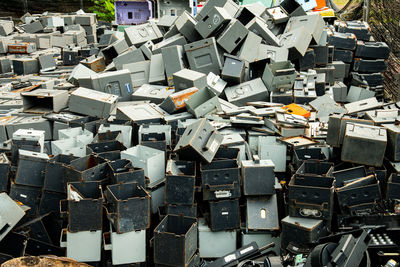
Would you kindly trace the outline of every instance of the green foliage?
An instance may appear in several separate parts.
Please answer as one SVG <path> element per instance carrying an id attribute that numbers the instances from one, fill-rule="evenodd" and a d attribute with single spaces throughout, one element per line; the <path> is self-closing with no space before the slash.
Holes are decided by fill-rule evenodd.
<path id="1" fill-rule="evenodd" d="M 94 5 L 88 9 L 90 10 L 90 11 L 97 14 L 97 17 L 99 20 L 111 22 L 115 19 L 115 11 L 114 0 L 90 0 L 92 1 Z"/>

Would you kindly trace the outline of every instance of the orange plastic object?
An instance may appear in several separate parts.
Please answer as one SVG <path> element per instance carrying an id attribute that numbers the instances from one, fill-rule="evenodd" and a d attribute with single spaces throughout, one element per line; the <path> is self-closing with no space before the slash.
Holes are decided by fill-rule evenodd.
<path id="1" fill-rule="evenodd" d="M 297 115 L 302 116 L 306 118 L 310 117 L 312 113 L 307 110 L 294 103 L 293 103 L 286 106 L 282 107 L 287 113 Z"/>
<path id="2" fill-rule="evenodd" d="M 315 9 L 318 9 L 323 8 L 327 6 L 326 4 L 326 0 L 316 0 L 317 6 Z"/>
<path id="3" fill-rule="evenodd" d="M 314 7 L 313 12 L 318 12 L 322 17 L 327 18 L 331 17 L 335 17 L 335 11 L 332 9 L 328 7 L 325 7 L 321 8 L 315 8 Z"/>

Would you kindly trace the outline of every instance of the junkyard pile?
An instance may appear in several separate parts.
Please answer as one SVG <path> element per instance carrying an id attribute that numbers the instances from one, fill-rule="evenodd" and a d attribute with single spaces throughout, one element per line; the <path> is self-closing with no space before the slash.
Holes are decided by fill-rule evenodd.
<path id="1" fill-rule="evenodd" d="M 142 266 L 233 266 L 247 259 L 263 266 L 382 266 L 392 259 L 399 260 L 400 168 L 400 148 L 399 103 L 384 100 L 383 77 L 390 51 L 386 44 L 374 41 L 367 23 L 358 21 L 328 23 L 317 13 L 308 12 L 294 0 L 285 0 L 280 6 L 266 8 L 260 4 L 239 6 L 230 0 L 215 0 L 207 3 L 195 17 L 186 12 L 177 17 L 167 16 L 141 25 L 113 28 L 89 13 L 25 15 L 19 25 L 7 20 L 0 20 L 0 150 L 0 242 L 0 259 L 4 262 L 14 257 L 45 255 L 65 256 L 97 266 L 121 265 Z M 270 241 L 276 246 L 265 250 Z"/>

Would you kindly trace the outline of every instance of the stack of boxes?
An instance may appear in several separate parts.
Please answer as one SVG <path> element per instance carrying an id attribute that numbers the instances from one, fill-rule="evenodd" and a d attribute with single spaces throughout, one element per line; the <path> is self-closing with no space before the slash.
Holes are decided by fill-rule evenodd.
<path id="1" fill-rule="evenodd" d="M 180 215 L 181 214 L 187 217 L 197 218 L 197 204 L 195 200 L 195 195 L 197 187 L 196 184 L 196 163 L 191 161 L 181 161 L 169 160 L 167 163 L 167 171 L 165 179 L 165 198 L 164 202 L 166 206 L 166 214 Z"/>
<path id="2" fill-rule="evenodd" d="M 43 214 L 40 209 L 39 202 L 41 198 L 45 175 L 45 171 L 49 157 L 45 152 L 44 147 L 44 131 L 36 131 L 32 129 L 28 130 L 21 129 L 13 133 L 13 142 L 12 146 L 13 150 L 13 160 L 16 164 L 18 160 L 18 165 L 14 182 L 11 184 L 10 195 L 12 198 L 17 199 L 31 208 L 26 219 L 31 219 L 40 214 Z"/>
<path id="3" fill-rule="evenodd" d="M 63 230 L 60 242 L 60 246 L 66 248 L 66 253 L 67 257 L 84 262 L 95 262 L 100 261 L 101 257 L 103 226 L 103 210 L 102 206 L 104 201 L 101 185 L 99 181 L 82 181 L 72 182 L 68 183 L 67 188 L 67 211 L 62 212 L 68 216 L 68 228 Z"/>
<path id="4" fill-rule="evenodd" d="M 289 239 L 297 244 L 307 245 L 311 244 L 321 237 L 328 233 L 331 228 L 334 205 L 334 189 L 333 164 L 317 160 L 305 160 L 292 177 L 289 184 L 289 216 L 283 219 L 282 230 L 282 237 L 283 247 L 289 246 Z M 296 240 L 289 237 L 301 231 L 305 231 L 309 233 L 301 235 L 309 237 L 307 240 Z M 315 227 L 307 228 L 310 226 L 319 226 Z"/>
<path id="5" fill-rule="evenodd" d="M 154 230 L 154 262 L 155 266 L 198 266 L 200 263 L 200 259 L 197 253 L 198 233 L 198 226 L 197 219 L 180 215 L 167 215 Z"/>
<path id="6" fill-rule="evenodd" d="M 93 44 L 97 43 L 97 20 L 95 15 L 93 14 L 89 14 L 87 15 L 82 15 L 76 16 L 75 21 L 75 23 L 81 25 L 85 31 L 86 35 L 87 43 L 89 44 Z"/>
<path id="7" fill-rule="evenodd" d="M 372 212 L 376 209 L 376 204 L 381 198 L 381 191 L 379 182 L 376 174 L 369 173 L 364 166 L 356 167 L 333 172 L 335 179 L 335 189 L 338 199 L 338 204 L 340 208 L 340 215 L 337 216 L 342 220 L 347 217 L 356 216 L 364 216 Z M 358 195 L 358 198 L 354 198 L 354 195 Z"/>
<path id="8" fill-rule="evenodd" d="M 63 16 L 55 14 L 51 16 L 35 17 L 28 17 L 24 19 L 26 23 L 21 26 L 28 35 L 24 36 L 17 36 L 13 41 L 7 42 L 2 39 L 2 44 L 8 45 L 8 49 L 9 53 L 20 54 L 26 54 L 26 56 L 21 58 L 13 58 L 12 60 L 16 73 L 23 74 L 28 74 L 39 73 L 40 70 L 53 70 L 56 66 L 50 58 L 45 61 L 42 59 L 40 64 L 51 62 L 51 66 L 39 66 L 38 57 L 42 55 L 53 55 L 50 50 L 54 47 L 63 48 L 62 56 L 64 65 L 75 65 L 85 58 L 85 52 L 83 48 L 88 46 L 88 44 L 97 44 L 97 22 L 95 14 L 75 15 Z M 13 32 L 13 25 L 12 21 L 2 21 L 0 35 L 6 36 Z M 34 53 L 37 49 L 47 49 L 49 52 Z M 62 34 L 56 29 L 63 28 Z M 6 69 L 0 72 L 7 73 Z"/>
<path id="9" fill-rule="evenodd" d="M 365 88 L 375 93 L 376 97 L 379 99 L 383 99 L 383 72 L 386 71 L 387 65 L 385 60 L 388 59 L 390 51 L 389 47 L 384 43 L 374 41 L 369 27 L 367 23 L 358 21 L 351 22 L 335 22 L 335 32 L 328 33 L 328 41 L 330 44 L 335 46 L 334 57 L 335 61 L 343 61 L 346 65 L 346 73 L 350 75 L 352 85 Z"/>
<path id="10" fill-rule="evenodd" d="M 165 183 L 165 177 L 166 165 L 165 167 L 166 152 L 158 149 L 143 145 L 137 145 L 121 152 L 121 159 L 126 159 L 131 161 L 134 167 L 143 169 L 145 177 L 150 180 L 146 184 L 146 189 L 149 193 L 151 197 L 151 214 L 153 215 L 158 213 L 159 207 L 163 205 L 164 201 Z M 155 161 L 158 164 L 154 164 Z"/>
<path id="11" fill-rule="evenodd" d="M 107 203 L 107 216 L 110 222 L 110 233 L 109 231 L 110 244 L 104 249 L 110 249 L 112 252 L 112 261 L 113 265 L 146 262 L 146 234 L 147 230 L 150 226 L 150 196 L 142 186 L 137 183 L 132 183 L 128 182 L 107 186 L 107 191 L 104 192 Z"/>
<path id="12" fill-rule="evenodd" d="M 47 154 L 47 148 L 45 145 L 45 131 L 20 129 L 13 134 L 13 160 L 23 164 L 18 164 L 17 175 L 15 180 L 15 184 L 12 184 L 12 191 L 19 196 L 20 201 L 24 203 L 35 203 L 32 208 L 31 215 L 43 215 L 52 212 L 59 217 L 59 202 L 66 198 L 65 187 L 58 186 L 61 179 L 57 176 L 52 176 L 62 172 L 53 172 L 52 165 L 59 157 L 52 158 L 52 163 L 49 162 L 50 158 Z M 30 200 L 25 197 L 28 195 L 21 194 L 24 190 L 33 191 L 37 190 L 37 200 Z"/>
<path id="13" fill-rule="evenodd" d="M 230 156 L 221 156 L 222 158 L 216 158 L 209 164 L 201 164 L 200 168 L 202 189 L 202 200 L 209 203 L 209 209 L 208 224 L 203 220 L 199 222 L 200 256 L 206 258 L 214 258 L 223 256 L 236 248 L 237 233 L 241 226 L 239 198 L 241 194 L 240 167 L 238 163 L 237 153 Z M 214 243 L 224 242 L 230 245 L 225 246 L 211 247 L 206 244 L 211 241 Z M 216 157 L 220 157 L 218 154 Z"/>
<path id="14" fill-rule="evenodd" d="M 241 244 L 243 246 L 252 242 L 255 241 L 259 247 L 265 246 L 271 242 L 275 242 L 276 248 L 273 250 L 279 255 L 280 251 L 279 224 L 279 218 L 277 196 L 275 186 L 276 181 L 274 169 L 275 167 L 274 163 L 270 160 L 259 160 L 256 156 L 256 160 L 246 160 L 241 162 L 241 170 L 243 186 L 243 194 L 246 199 L 246 224 L 242 234 Z"/>

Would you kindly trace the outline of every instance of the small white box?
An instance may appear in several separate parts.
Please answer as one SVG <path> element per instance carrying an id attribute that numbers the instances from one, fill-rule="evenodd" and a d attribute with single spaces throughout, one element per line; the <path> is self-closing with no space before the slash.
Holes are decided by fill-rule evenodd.
<path id="1" fill-rule="evenodd" d="M 45 132 L 45 131 L 29 129 L 18 129 L 17 131 L 13 133 L 13 138 L 11 139 L 15 140 L 24 141 L 24 140 L 31 141 L 35 141 L 39 143 L 40 147 L 40 153 L 43 153 L 44 148 Z"/>
<path id="2" fill-rule="evenodd" d="M 66 231 L 66 242 L 62 240 L 60 242 L 60 247 L 66 247 L 67 253 L 66 252 L 68 258 L 71 258 L 81 262 L 97 262 L 101 260 L 102 234 L 102 230 L 92 231 L 84 231 L 72 233 L 63 228 L 63 234 L 60 236 L 63 237 Z"/>
<path id="3" fill-rule="evenodd" d="M 75 128 L 62 129 L 58 131 L 59 139 L 51 142 L 52 154 L 55 155 L 61 154 L 65 155 L 69 155 L 71 154 L 75 156 L 80 157 L 86 156 L 86 145 L 91 143 L 94 140 L 93 133 L 85 129 L 84 131 L 80 126 Z"/>
<path id="4" fill-rule="evenodd" d="M 55 155 L 61 154 L 65 155 L 69 155 L 72 154 L 73 156 L 80 157 L 86 156 L 86 145 L 82 145 L 84 144 L 78 142 L 77 139 L 73 138 L 68 138 L 70 139 L 64 139 L 53 141 L 51 142 L 52 154 Z"/>
<path id="5" fill-rule="evenodd" d="M 134 231 L 129 232 L 120 234 L 112 231 L 112 226 L 110 226 L 110 238 L 111 244 L 104 244 L 104 250 L 111 250 L 112 258 L 112 264 L 115 265 L 135 263 L 146 262 L 146 230 Z"/>
<path id="6" fill-rule="evenodd" d="M 127 148 L 130 148 L 132 145 L 132 126 L 127 125 L 109 124 L 101 124 L 99 128 L 98 133 L 105 133 L 109 131 L 120 131 L 122 134 L 122 139 L 123 139 L 121 143 Z"/>
<path id="7" fill-rule="evenodd" d="M 150 184 L 148 185 L 153 185 L 163 179 L 165 175 L 165 152 L 160 150 L 140 145 L 136 145 L 138 146 L 133 147 L 121 152 L 121 159 L 126 159 L 131 160 L 133 166 L 144 169 L 144 175 L 150 179 Z"/>
<path id="8" fill-rule="evenodd" d="M 73 127 L 75 128 L 62 129 L 58 131 L 59 139 L 64 139 L 75 138 L 79 136 L 85 135 L 86 136 L 91 136 L 93 140 L 93 133 L 85 129 L 83 129 L 80 127 Z"/>
<path id="9" fill-rule="evenodd" d="M 62 27 L 65 26 L 64 23 L 64 18 L 62 17 L 57 16 L 53 16 L 48 18 L 47 19 L 47 27 L 52 28 L 58 27 Z"/>
<path id="10" fill-rule="evenodd" d="M 224 231 L 212 232 L 206 223 L 204 219 L 200 217 L 198 226 L 199 238 L 199 252 L 201 258 L 216 258 L 221 257 L 231 252 L 236 250 L 236 245 L 237 235 L 236 231 Z"/>

